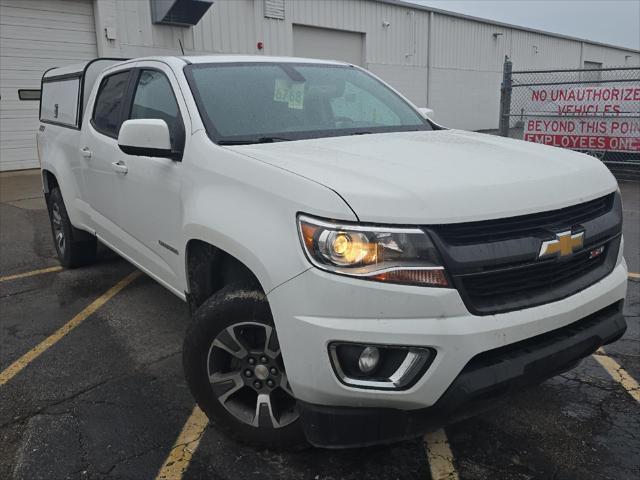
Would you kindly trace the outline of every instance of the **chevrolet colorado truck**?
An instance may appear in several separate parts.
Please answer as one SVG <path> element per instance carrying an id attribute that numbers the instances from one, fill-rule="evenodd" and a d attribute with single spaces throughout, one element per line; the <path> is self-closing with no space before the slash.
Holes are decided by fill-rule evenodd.
<path id="1" fill-rule="evenodd" d="M 392 442 L 415 436 L 494 402 L 496 398 L 570 369 L 601 346 L 619 339 L 627 327 L 621 312 L 628 277 L 623 252 L 621 197 L 615 179 L 600 161 L 584 154 L 552 147 L 442 127 L 383 81 L 357 66 L 331 61 L 276 57 L 219 55 L 160 57 L 119 60 L 99 59 L 86 64 L 50 70 L 43 75 L 38 147 L 44 187 L 55 245 L 62 265 L 71 268 L 93 263 L 99 240 L 189 304 L 193 316 L 182 348 L 185 378 L 198 405 L 226 434 L 257 446 L 295 448 L 308 444 L 336 448 Z"/>

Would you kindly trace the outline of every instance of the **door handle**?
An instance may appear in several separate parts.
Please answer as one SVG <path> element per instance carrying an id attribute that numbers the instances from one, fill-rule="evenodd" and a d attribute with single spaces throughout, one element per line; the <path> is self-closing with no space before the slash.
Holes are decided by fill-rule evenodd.
<path id="1" fill-rule="evenodd" d="M 128 168 L 124 162 L 120 161 L 116 162 L 113 162 L 112 165 L 113 169 L 118 173 L 122 174 L 126 174 L 128 172 Z"/>
<path id="2" fill-rule="evenodd" d="M 89 159 L 92 157 L 92 153 L 90 149 L 88 147 L 85 147 L 81 148 L 81 151 L 83 158 L 88 159 Z"/>

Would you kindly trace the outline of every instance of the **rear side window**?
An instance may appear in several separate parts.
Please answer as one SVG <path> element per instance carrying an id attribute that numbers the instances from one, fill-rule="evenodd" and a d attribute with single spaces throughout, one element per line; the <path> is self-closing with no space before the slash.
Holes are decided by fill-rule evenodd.
<path id="1" fill-rule="evenodd" d="M 160 119 L 166 122 L 169 128 L 172 149 L 181 150 L 184 145 L 184 128 L 178 105 L 172 88 L 168 79 L 162 72 L 154 70 L 142 70 L 139 75 L 129 118 L 134 119 Z"/>
<path id="2" fill-rule="evenodd" d="M 116 73 L 102 79 L 95 103 L 94 111 L 92 121 L 94 127 L 100 132 L 113 138 L 117 138 L 122 121 L 122 106 L 126 92 L 129 78 L 129 71 L 125 71 Z"/>

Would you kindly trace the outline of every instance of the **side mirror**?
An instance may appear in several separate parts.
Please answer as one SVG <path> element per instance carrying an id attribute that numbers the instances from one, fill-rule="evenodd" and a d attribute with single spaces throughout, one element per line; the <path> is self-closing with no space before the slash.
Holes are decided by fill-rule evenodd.
<path id="1" fill-rule="evenodd" d="M 118 145 L 123 152 L 129 155 L 170 158 L 175 160 L 179 159 L 179 152 L 172 151 L 168 125 L 164 120 L 158 119 L 135 119 L 125 121 L 120 128 L 118 139 Z"/>
<path id="2" fill-rule="evenodd" d="M 424 117 L 427 119 L 431 119 L 432 115 L 433 117 L 434 110 L 426 107 L 419 107 L 418 110 L 422 115 Z"/>

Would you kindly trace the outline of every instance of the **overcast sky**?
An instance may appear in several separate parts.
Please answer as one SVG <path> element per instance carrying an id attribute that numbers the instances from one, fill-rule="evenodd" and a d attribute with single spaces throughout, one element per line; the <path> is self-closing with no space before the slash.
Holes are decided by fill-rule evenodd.
<path id="1" fill-rule="evenodd" d="M 587 39 L 636 49 L 640 49 L 640 0 L 408 0 L 416 3 L 475 16 Z"/>

